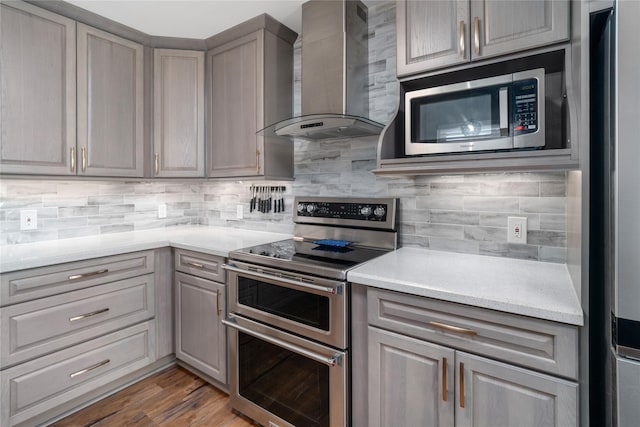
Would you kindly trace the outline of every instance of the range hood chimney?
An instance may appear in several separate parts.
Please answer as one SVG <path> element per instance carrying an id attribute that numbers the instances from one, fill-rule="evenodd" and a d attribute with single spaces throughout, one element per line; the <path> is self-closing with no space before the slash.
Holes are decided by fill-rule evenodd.
<path id="1" fill-rule="evenodd" d="M 301 87 L 302 115 L 276 123 L 261 131 L 267 134 L 315 141 L 325 139 L 346 138 L 379 135 L 384 125 L 367 119 L 369 109 L 368 86 L 368 40 L 367 7 L 359 0 L 312 0 L 302 4 L 302 54 Z"/>

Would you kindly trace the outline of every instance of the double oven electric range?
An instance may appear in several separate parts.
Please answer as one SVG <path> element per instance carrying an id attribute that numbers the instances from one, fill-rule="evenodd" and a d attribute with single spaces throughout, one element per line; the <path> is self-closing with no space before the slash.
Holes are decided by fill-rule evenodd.
<path id="1" fill-rule="evenodd" d="M 349 323 L 350 289 L 346 279 L 347 271 L 358 265 L 397 248 L 397 199 L 372 199 L 297 197 L 294 202 L 294 238 L 231 252 L 225 268 L 228 274 L 229 317 L 222 322 L 228 327 L 229 338 L 230 398 L 232 407 L 263 425 L 270 427 L 300 426 L 341 427 L 350 424 L 349 363 Z"/>

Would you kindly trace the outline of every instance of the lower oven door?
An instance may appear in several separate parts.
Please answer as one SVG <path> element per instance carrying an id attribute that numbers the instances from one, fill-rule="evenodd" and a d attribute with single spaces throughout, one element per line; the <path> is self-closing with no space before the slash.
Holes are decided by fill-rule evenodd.
<path id="1" fill-rule="evenodd" d="M 347 353 L 330 348 L 270 327 L 239 316 L 232 316 L 222 322 L 228 326 L 230 378 L 230 399 L 232 407 L 250 417 L 262 425 L 270 427 L 341 427 L 347 425 L 348 369 Z"/>
<path id="2" fill-rule="evenodd" d="M 223 266 L 228 274 L 228 312 L 237 314 L 269 324 L 337 348 L 346 348 L 348 340 L 347 329 L 347 315 L 348 299 L 347 286 L 345 282 L 316 277 L 233 261 Z"/>

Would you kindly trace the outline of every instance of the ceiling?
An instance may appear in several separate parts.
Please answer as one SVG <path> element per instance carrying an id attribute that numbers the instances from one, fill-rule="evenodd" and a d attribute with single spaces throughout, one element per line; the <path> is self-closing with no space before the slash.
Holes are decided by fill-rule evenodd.
<path id="1" fill-rule="evenodd" d="M 87 10 L 143 32 L 149 35 L 188 38 L 204 39 L 260 14 L 267 13 L 290 28 L 299 33 L 301 29 L 301 5 L 306 0 L 127 0 L 64 0 L 70 3 Z M 369 6 L 377 0 L 363 1 Z"/>

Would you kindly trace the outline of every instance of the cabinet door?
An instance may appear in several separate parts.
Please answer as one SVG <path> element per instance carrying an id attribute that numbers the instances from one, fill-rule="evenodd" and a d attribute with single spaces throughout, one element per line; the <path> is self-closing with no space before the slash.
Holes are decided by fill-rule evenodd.
<path id="1" fill-rule="evenodd" d="M 462 352 L 456 352 L 456 365 L 457 382 L 455 418 L 457 427 L 547 427 L 551 426 L 564 427 L 577 426 L 578 410 L 578 384 Z"/>
<path id="2" fill-rule="evenodd" d="M 453 376 L 454 350 L 375 328 L 368 327 L 369 351 L 369 426 L 437 426 L 441 427 L 454 426 L 454 385 Z"/>
<path id="3" fill-rule="evenodd" d="M 481 58 L 516 52 L 569 39 L 569 0 L 522 0 L 516 1 L 488 0 L 471 0 L 471 34 L 472 58 Z"/>
<path id="4" fill-rule="evenodd" d="M 75 175 L 71 162 L 76 145 L 76 46 L 74 21 L 22 2 L 0 5 L 0 61 L 2 68 L 0 75 L 1 86 L 0 109 L 0 173 Z"/>
<path id="5" fill-rule="evenodd" d="M 77 31 L 78 126 L 79 174 L 95 176 L 143 176 L 143 46 L 82 24 L 78 24 Z"/>
<path id="6" fill-rule="evenodd" d="M 225 285 L 204 279 L 176 272 L 176 334 L 176 357 L 204 373 L 224 384 L 227 384 L 226 331 L 221 322 L 225 314 Z"/>
<path id="7" fill-rule="evenodd" d="M 162 49 L 154 49 L 154 60 L 154 176 L 167 177 L 204 177 L 204 52 Z"/>
<path id="8" fill-rule="evenodd" d="M 397 76 L 407 75 L 441 67 L 467 62 L 470 58 L 469 45 L 469 0 L 437 0 L 433 1 L 415 0 L 398 0 L 396 4 L 397 40 Z"/>
<path id="9" fill-rule="evenodd" d="M 261 30 L 209 51 L 208 56 L 209 99 L 208 158 L 208 176 L 217 177 L 240 176 L 253 176 L 262 174 L 262 137 L 255 133 L 264 127 L 262 93 L 263 95 L 263 65 L 264 37 Z"/>

